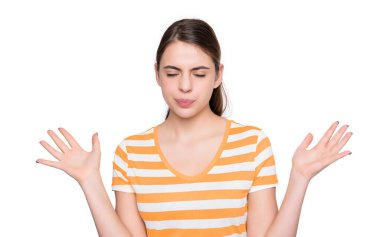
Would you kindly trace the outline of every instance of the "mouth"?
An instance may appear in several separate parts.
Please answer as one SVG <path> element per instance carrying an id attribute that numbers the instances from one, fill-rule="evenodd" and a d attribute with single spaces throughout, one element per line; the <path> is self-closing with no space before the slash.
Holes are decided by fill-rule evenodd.
<path id="1" fill-rule="evenodd" d="M 195 100 L 183 99 L 175 99 L 178 105 L 184 108 L 186 108 L 190 106 Z"/>

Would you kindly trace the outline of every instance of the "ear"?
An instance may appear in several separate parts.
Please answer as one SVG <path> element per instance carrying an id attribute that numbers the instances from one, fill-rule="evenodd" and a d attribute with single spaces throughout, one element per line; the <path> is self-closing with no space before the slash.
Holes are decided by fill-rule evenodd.
<path id="1" fill-rule="evenodd" d="M 216 74 L 216 78 L 214 84 L 214 88 L 215 88 L 219 87 L 222 82 L 223 74 L 224 66 L 223 64 L 219 64 L 219 71 L 217 76 Z"/>
<path id="2" fill-rule="evenodd" d="M 156 64 L 155 62 L 154 67 L 156 80 L 157 84 L 161 87 L 160 81 L 159 74 L 157 66 L 157 62 Z"/>

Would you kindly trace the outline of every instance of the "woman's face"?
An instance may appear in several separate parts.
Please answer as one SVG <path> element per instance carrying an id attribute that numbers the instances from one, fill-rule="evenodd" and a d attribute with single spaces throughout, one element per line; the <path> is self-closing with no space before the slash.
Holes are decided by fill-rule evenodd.
<path id="1" fill-rule="evenodd" d="M 222 83 L 223 65 L 220 63 L 219 71 L 219 75 L 216 75 L 214 64 L 210 56 L 203 52 L 198 46 L 180 41 L 176 41 L 167 46 L 161 58 L 159 73 L 157 70 L 157 64 L 155 64 L 156 78 L 158 84 L 161 88 L 163 96 L 172 113 L 173 112 L 179 116 L 184 117 L 191 117 L 203 111 L 212 112 L 209 106 L 209 102 L 214 88 L 216 88 Z M 182 104 L 176 100 L 180 100 L 181 99 L 190 100 L 194 101 L 190 104 Z"/>

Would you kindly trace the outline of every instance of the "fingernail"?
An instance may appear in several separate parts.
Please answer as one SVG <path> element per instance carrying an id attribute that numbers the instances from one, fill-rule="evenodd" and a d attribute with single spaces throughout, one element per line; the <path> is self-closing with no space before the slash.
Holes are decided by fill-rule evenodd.
<path id="1" fill-rule="evenodd" d="M 36 159 L 36 163 L 40 163 L 37 161 Z"/>
<path id="2" fill-rule="evenodd" d="M 353 153 L 351 152 L 348 154 L 351 155 Z"/>
<path id="3" fill-rule="evenodd" d="M 96 132 L 96 136 L 98 137 L 98 132 Z"/>
<path id="4" fill-rule="evenodd" d="M 339 125 L 339 121 L 335 121 L 338 123 Z"/>

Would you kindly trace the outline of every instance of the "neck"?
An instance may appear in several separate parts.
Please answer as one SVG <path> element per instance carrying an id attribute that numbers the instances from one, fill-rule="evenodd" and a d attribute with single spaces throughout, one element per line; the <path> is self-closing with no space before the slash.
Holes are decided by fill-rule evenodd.
<path id="1" fill-rule="evenodd" d="M 180 117 L 174 113 L 170 112 L 168 117 L 166 121 L 162 123 L 162 128 L 163 126 L 166 134 L 167 134 L 167 138 L 171 140 L 182 141 L 186 142 L 187 141 L 193 141 L 197 139 L 208 135 L 213 128 L 220 126 L 221 121 L 226 119 L 214 114 L 211 110 L 206 113 L 200 113 L 195 116 L 188 118 Z"/>

